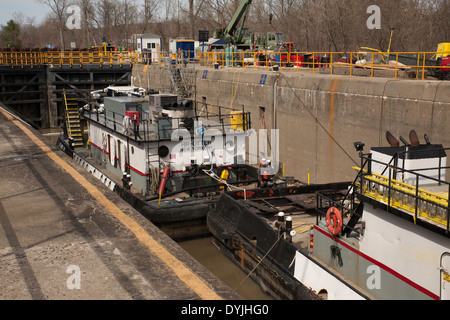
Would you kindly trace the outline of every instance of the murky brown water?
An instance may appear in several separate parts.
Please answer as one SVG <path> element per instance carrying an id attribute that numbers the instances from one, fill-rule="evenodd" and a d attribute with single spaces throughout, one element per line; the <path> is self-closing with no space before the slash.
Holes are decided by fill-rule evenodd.
<path id="1" fill-rule="evenodd" d="M 179 245 L 183 248 L 197 260 L 201 263 L 231 288 L 236 290 L 239 295 L 245 299 L 250 300 L 272 300 L 272 297 L 264 293 L 256 283 L 249 277 L 241 284 L 242 280 L 246 278 L 247 274 L 232 262 L 224 255 L 223 255 L 213 243 L 213 237 L 208 237 L 180 242 Z"/>

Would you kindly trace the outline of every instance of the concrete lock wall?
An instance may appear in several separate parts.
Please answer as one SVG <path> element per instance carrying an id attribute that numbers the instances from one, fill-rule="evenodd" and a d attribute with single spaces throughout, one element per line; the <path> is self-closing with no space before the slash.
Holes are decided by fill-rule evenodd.
<path id="1" fill-rule="evenodd" d="M 407 141 L 410 130 L 414 129 L 424 144 L 424 134 L 428 135 L 432 143 L 440 143 L 450 148 L 450 82 L 425 80 L 410 80 L 379 78 L 353 77 L 333 75 L 288 72 L 276 73 L 269 70 L 239 69 L 218 69 L 196 67 L 196 99 L 201 102 L 240 109 L 244 106 L 246 111 L 251 112 L 252 128 L 279 129 L 280 139 L 279 153 L 281 162 L 285 164 L 285 174 L 306 182 L 310 171 L 311 183 L 333 182 L 354 179 L 356 171 L 350 167 L 360 165 L 359 157 L 353 146 L 353 142 L 360 141 L 365 143 L 365 151 L 369 151 L 370 147 L 388 146 L 385 136 L 387 129 L 398 139 L 402 135 Z M 132 78 L 135 85 L 151 89 L 162 90 L 170 88 L 170 78 L 164 68 L 156 67 L 134 66 Z"/>

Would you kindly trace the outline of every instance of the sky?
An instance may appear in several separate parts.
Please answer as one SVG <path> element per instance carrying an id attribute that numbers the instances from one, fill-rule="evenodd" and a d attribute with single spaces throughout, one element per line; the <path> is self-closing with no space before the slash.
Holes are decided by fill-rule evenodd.
<path id="1" fill-rule="evenodd" d="M 48 7 L 40 3 L 36 0 L 0 0 L 0 25 L 5 25 L 9 20 L 13 19 L 13 14 L 16 12 L 22 12 L 25 18 L 28 17 L 36 17 L 36 25 L 43 21 L 46 16 L 50 11 Z"/>

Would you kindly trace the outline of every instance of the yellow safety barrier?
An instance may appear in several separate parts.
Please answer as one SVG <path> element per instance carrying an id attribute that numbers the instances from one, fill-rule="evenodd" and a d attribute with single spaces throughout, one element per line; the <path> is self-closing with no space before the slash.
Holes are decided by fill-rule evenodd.
<path id="1" fill-rule="evenodd" d="M 89 64 L 107 65 L 118 64 L 122 65 L 127 64 L 134 64 L 139 63 L 138 58 L 134 52 L 96 51 L 59 51 L 37 52 L 4 52 L 0 51 L 0 65 L 7 65 L 13 67 L 35 66 L 44 64 L 61 65 L 79 65 L 81 66 Z"/>
<path id="2" fill-rule="evenodd" d="M 416 213 L 420 216 L 435 222 L 446 227 L 447 223 L 448 194 L 444 195 L 429 191 L 422 188 L 416 188 L 416 186 L 407 184 L 378 174 L 372 173 L 369 175 L 364 175 L 362 189 L 360 181 L 356 181 L 356 187 L 361 188 L 363 194 L 377 200 L 394 207 L 407 211 L 414 214 Z M 357 167 L 352 168 L 359 171 L 362 170 Z M 365 174 L 368 172 L 364 170 Z"/>
<path id="3" fill-rule="evenodd" d="M 437 70 L 443 69 L 450 72 L 450 66 L 441 66 L 434 63 L 436 57 L 450 56 L 450 52 L 447 47 L 443 47 L 437 52 L 383 52 L 374 49 L 361 47 L 359 51 L 349 52 L 327 52 L 323 51 L 305 52 L 285 52 L 263 51 L 254 52 L 246 51 L 217 50 L 205 52 L 195 52 L 195 56 L 189 52 L 183 57 L 179 55 L 174 55 L 166 51 L 138 52 L 96 51 L 77 51 L 21 52 L 0 52 L 0 65 L 18 66 L 47 64 L 60 65 L 64 64 L 75 65 L 97 64 L 101 65 L 114 64 L 139 64 L 160 66 L 165 65 L 172 65 L 179 66 L 196 63 L 206 67 L 217 68 L 250 68 L 266 70 L 272 70 L 273 66 L 277 65 L 283 70 L 291 70 L 297 72 L 324 73 L 335 74 L 339 72 L 351 76 L 361 74 L 361 70 L 365 70 L 366 76 L 375 77 L 378 72 L 389 71 L 382 76 L 391 76 L 397 79 L 401 70 L 410 71 L 418 79 L 425 79 L 427 73 L 433 74 Z"/>
<path id="4" fill-rule="evenodd" d="M 349 52 L 285 52 L 263 51 L 255 52 L 241 51 L 225 52 L 221 51 L 201 52 L 197 53 L 197 59 L 201 65 L 212 67 L 218 63 L 220 67 L 239 68 L 255 68 L 268 70 L 277 64 L 282 68 L 288 68 L 297 72 L 308 70 L 314 73 L 319 72 L 334 74 L 336 67 L 345 68 L 350 76 L 354 75 L 356 69 L 361 69 L 370 70 L 370 76 L 374 77 L 377 70 L 383 70 L 392 71 L 394 79 L 399 76 L 399 71 L 404 70 L 415 71 L 415 77 L 425 79 L 426 71 L 430 72 L 435 69 L 440 69 L 444 68 L 450 70 L 450 66 L 433 65 L 430 60 L 435 58 L 438 52 L 440 56 L 446 56 L 450 55 L 450 51 L 428 52 L 383 52 L 368 48 L 361 48 L 361 51 Z M 409 63 L 400 63 L 405 60 Z"/>

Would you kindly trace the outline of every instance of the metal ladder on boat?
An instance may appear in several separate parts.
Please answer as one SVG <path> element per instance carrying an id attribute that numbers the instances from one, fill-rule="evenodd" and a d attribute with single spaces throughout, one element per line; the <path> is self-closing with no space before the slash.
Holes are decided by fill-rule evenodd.
<path id="1" fill-rule="evenodd" d="M 72 97 L 68 97 L 64 89 L 63 96 L 64 94 L 65 112 L 65 119 L 68 137 L 73 139 L 75 147 L 80 147 L 84 145 L 82 128 L 80 118 L 78 111 L 78 102 L 77 98 Z"/>

